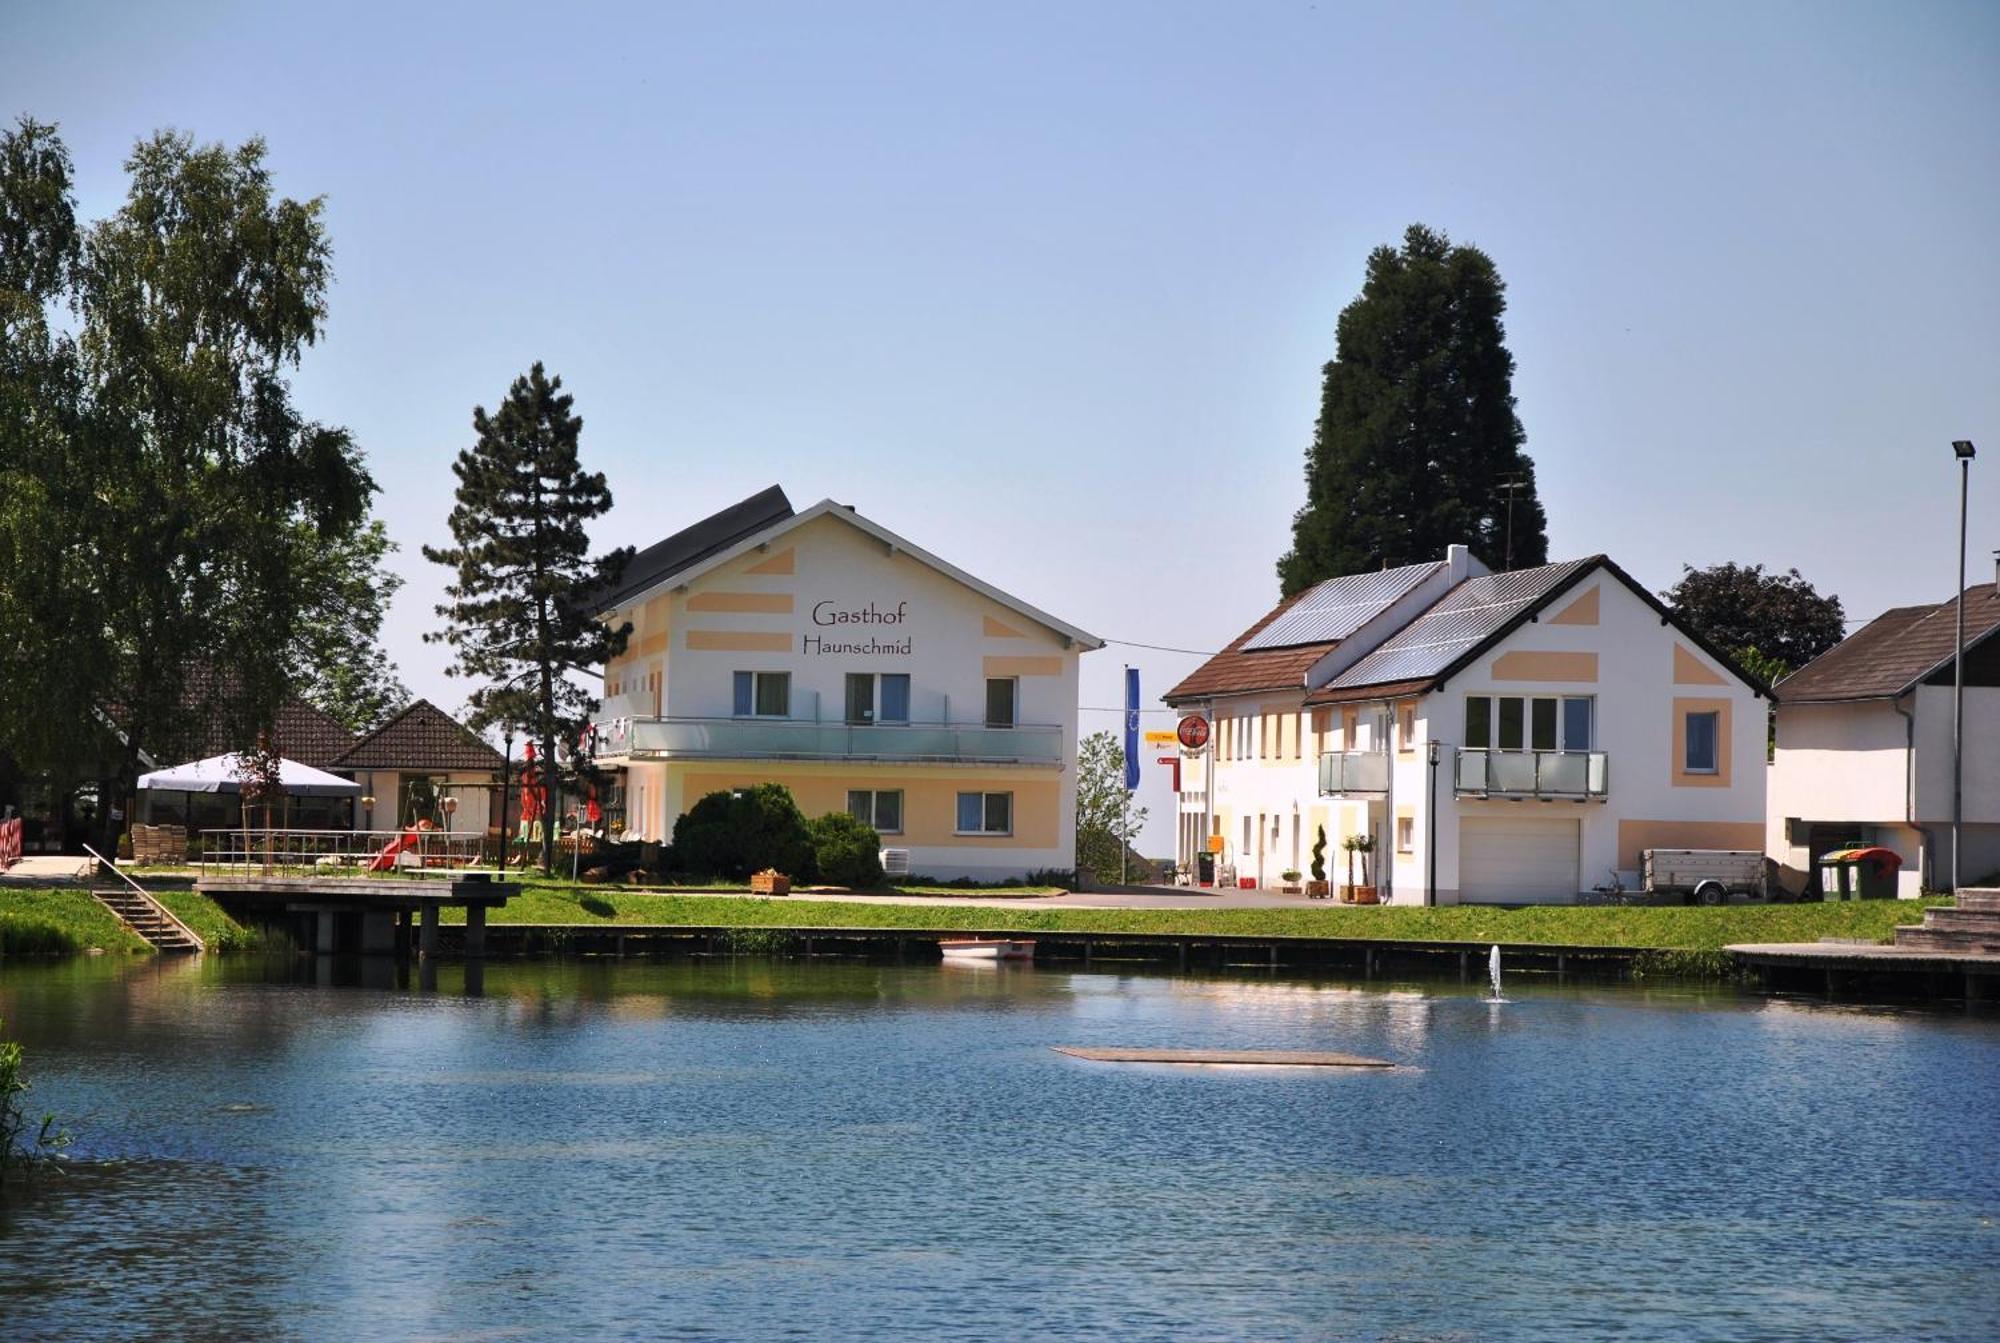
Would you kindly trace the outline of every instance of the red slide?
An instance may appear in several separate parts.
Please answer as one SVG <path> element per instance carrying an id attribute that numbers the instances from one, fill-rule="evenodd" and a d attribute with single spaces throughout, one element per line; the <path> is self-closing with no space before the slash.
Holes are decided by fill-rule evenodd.
<path id="1" fill-rule="evenodd" d="M 398 855 L 406 850 L 416 848 L 418 841 L 418 831 L 414 828 L 405 831 L 381 849 L 369 865 L 367 870 L 373 872 L 389 871 L 393 869 Z"/>

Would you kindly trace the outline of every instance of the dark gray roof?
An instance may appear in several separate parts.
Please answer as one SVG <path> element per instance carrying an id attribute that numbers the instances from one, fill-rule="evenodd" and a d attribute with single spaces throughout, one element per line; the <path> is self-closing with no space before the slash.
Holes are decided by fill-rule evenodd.
<path id="1" fill-rule="evenodd" d="M 692 525 L 636 553 L 626 565 L 618 580 L 590 599 L 593 607 L 601 613 L 751 536 L 793 516 L 794 511 L 781 487 L 773 485 Z"/>
<path id="2" fill-rule="evenodd" d="M 1597 557 L 1471 578 L 1460 584 L 1377 648 L 1326 685 L 1329 691 L 1432 678 L 1442 675 L 1529 615 L 1551 596 L 1605 560 Z"/>
<path id="3" fill-rule="evenodd" d="M 1777 685 L 1774 694 L 1781 704 L 1901 697 L 1931 675 L 1950 667 L 1956 655 L 1957 600 L 1952 598 L 1935 605 L 1891 609 Z M 2000 635 L 2000 583 L 1971 586 L 1964 593 L 1968 668 L 1975 665 L 1971 652 L 1990 636 Z"/>
<path id="4" fill-rule="evenodd" d="M 1436 561 L 1378 571 L 1333 577 L 1316 585 L 1240 646 L 1243 650 L 1254 651 L 1344 639 L 1441 568 Z"/>

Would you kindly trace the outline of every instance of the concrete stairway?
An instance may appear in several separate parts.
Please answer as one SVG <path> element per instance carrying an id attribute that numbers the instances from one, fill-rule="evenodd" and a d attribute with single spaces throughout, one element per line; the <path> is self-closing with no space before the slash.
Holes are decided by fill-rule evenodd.
<path id="1" fill-rule="evenodd" d="M 1926 909 L 1922 926 L 1899 928 L 1896 937 L 1896 946 L 1913 950 L 1978 954 L 2000 954 L 2000 888 L 1965 888 L 1957 892 L 1957 907 Z"/>
<path id="2" fill-rule="evenodd" d="M 93 897 L 112 912 L 127 926 L 161 952 L 199 952 L 205 949 L 199 937 L 157 903 L 151 896 L 131 887 L 102 887 L 91 890 Z"/>

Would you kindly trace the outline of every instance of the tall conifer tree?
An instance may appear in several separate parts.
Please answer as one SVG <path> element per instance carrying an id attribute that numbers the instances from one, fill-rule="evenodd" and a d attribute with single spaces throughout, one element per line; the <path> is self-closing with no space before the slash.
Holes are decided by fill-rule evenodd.
<path id="1" fill-rule="evenodd" d="M 1444 234 L 1412 224 L 1400 249 L 1383 245 L 1370 254 L 1363 291 L 1338 318 L 1336 359 L 1324 366 L 1322 405 L 1306 467 L 1307 501 L 1294 518 L 1294 544 L 1277 566 L 1286 596 L 1332 576 L 1439 558 L 1450 543 L 1466 543 L 1493 568 L 1534 566 L 1547 562 L 1546 524 L 1510 386 L 1514 362 L 1503 341 L 1504 285 L 1492 261 L 1477 248 L 1452 244 Z"/>
<path id="2" fill-rule="evenodd" d="M 609 511 L 613 501 L 603 474 L 583 471 L 577 452 L 583 419 L 570 413 L 573 400 L 539 362 L 515 381 L 495 414 L 475 406 L 473 420 L 478 442 L 461 452 L 453 467 L 459 482 L 449 522 L 456 545 L 449 549 L 423 548 L 426 558 L 456 571 L 447 602 L 435 608 L 448 627 L 426 639 L 448 643 L 458 651 L 452 674 L 484 681 L 469 697 L 475 729 L 497 724 L 517 727 L 539 745 L 544 770 L 553 771 L 559 743 L 574 745 L 599 703 L 565 673 L 602 664 L 622 652 L 631 627 L 610 628 L 598 619 L 588 598 L 616 578 L 632 554 L 628 547 L 591 559 L 585 523 Z M 545 871 L 554 866 L 553 824 L 544 826 L 540 861 Z"/>

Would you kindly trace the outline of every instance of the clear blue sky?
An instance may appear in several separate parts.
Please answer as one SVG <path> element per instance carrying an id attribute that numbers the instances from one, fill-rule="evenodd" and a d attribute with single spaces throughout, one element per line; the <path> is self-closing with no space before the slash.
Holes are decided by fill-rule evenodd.
<path id="1" fill-rule="evenodd" d="M 87 216 L 115 207 L 130 141 L 165 125 L 230 142 L 262 133 L 283 191 L 325 196 L 338 273 L 328 334 L 296 381 L 307 412 L 350 427 L 367 449 L 406 574 L 388 642 L 413 689 L 455 709 L 465 693 L 421 639 L 441 582 L 416 547 L 440 539 L 469 415 L 537 357 L 564 376 L 586 420 L 585 451 L 618 497 L 601 542 L 642 544 L 775 480 L 802 503 L 833 495 L 1012 591 L 1106 637 L 1213 649 L 1270 605 L 1337 313 L 1357 292 L 1367 251 L 1419 219 L 1488 250 L 1509 284 L 1518 398 L 1559 558 L 1605 550 L 1652 587 L 1716 560 L 1795 566 L 1859 617 L 1952 591 L 1957 483 L 1948 440 L 1975 438 L 1974 572 L 2000 542 L 2000 7 L 1989 3 L 844 5 L 114 5 L 0 0 L 0 113 L 59 121 L 76 158 Z M 1086 659 L 1085 705 L 1115 705 L 1121 661 L 1137 661 L 1155 694 L 1194 660 L 1113 646 Z M 1156 771 L 1141 800 L 1170 808 Z"/>

